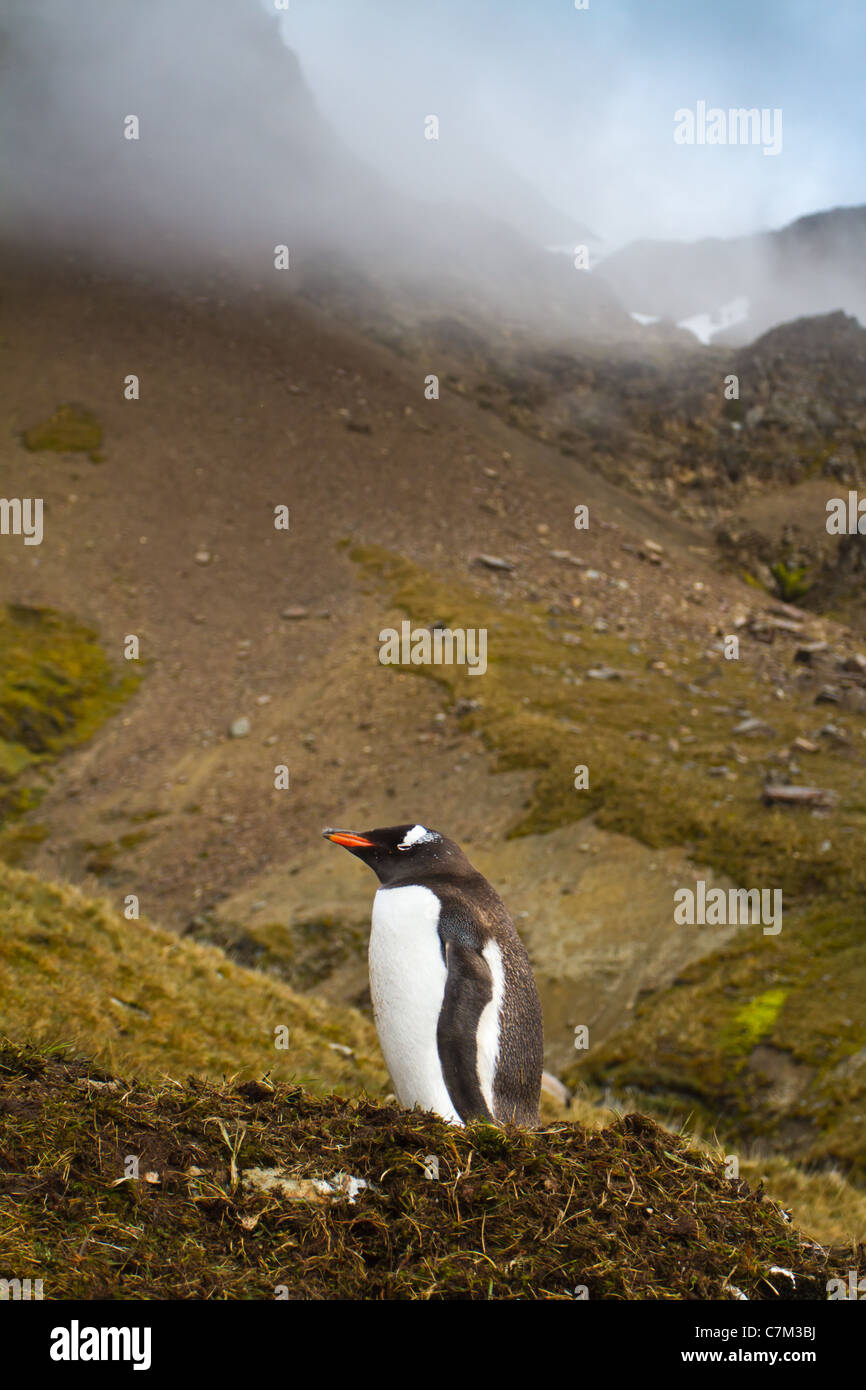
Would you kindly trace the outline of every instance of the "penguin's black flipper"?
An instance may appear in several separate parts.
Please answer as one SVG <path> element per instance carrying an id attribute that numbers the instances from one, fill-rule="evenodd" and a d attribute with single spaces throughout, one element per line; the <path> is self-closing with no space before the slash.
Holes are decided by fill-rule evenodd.
<path id="1" fill-rule="evenodd" d="M 482 955 L 463 941 L 446 938 L 442 942 L 447 972 L 445 991 L 437 1029 L 437 1042 L 444 1080 L 453 1104 L 464 1123 L 476 1118 L 494 1120 L 481 1091 L 478 1074 L 476 1041 L 480 1016 L 493 994 L 493 981 L 490 968 Z"/>

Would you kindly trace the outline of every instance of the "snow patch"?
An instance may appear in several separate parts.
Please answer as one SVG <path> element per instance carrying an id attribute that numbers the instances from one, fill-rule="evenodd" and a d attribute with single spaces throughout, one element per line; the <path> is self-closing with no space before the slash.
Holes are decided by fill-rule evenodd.
<path id="1" fill-rule="evenodd" d="M 748 318 L 750 303 L 747 296 L 740 296 L 711 313 L 701 313 L 678 322 L 677 326 L 691 332 L 704 345 L 709 345 L 713 337 L 721 331 L 744 321 Z"/>

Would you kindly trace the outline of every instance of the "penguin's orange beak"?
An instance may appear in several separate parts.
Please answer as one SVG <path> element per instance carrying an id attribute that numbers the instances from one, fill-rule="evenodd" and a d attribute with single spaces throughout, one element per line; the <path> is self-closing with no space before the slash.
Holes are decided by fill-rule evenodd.
<path id="1" fill-rule="evenodd" d="M 362 847 L 374 847 L 374 842 L 360 834 L 345 830 L 326 828 L 322 833 L 324 837 L 338 844 L 351 849 Z"/>

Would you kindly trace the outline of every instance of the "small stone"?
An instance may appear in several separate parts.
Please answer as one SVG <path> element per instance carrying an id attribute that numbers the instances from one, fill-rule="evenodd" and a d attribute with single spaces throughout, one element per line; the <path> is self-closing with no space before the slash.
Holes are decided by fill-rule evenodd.
<path id="1" fill-rule="evenodd" d="M 281 611 L 280 615 L 281 619 L 288 620 L 298 620 L 307 618 L 310 614 L 310 610 L 302 606 L 291 606 Z"/>
<path id="2" fill-rule="evenodd" d="M 212 553 L 204 549 L 198 549 L 194 555 L 194 560 L 196 564 L 203 566 L 212 562 Z"/>
<path id="3" fill-rule="evenodd" d="M 759 718 L 749 717 L 737 724 L 732 731 L 734 735 L 743 735 L 758 734 L 769 737 L 775 737 L 775 730 Z"/>
<path id="4" fill-rule="evenodd" d="M 802 644 L 795 650 L 794 657 L 794 661 L 799 664 L 811 664 L 813 656 L 827 650 L 829 644 L 824 641 L 816 641 L 806 644 Z"/>
<path id="5" fill-rule="evenodd" d="M 493 570 L 510 572 L 514 570 L 515 566 L 513 562 L 503 558 L 486 554 L 480 554 L 475 557 L 476 562 L 481 564 L 488 568 Z"/>
<path id="6" fill-rule="evenodd" d="M 456 701 L 454 708 L 454 712 L 459 718 L 472 712 L 481 707 L 481 701 L 477 699 L 465 698 L 461 698 Z"/>
<path id="7" fill-rule="evenodd" d="M 829 739 L 835 743 L 842 746 L 849 746 L 851 741 L 846 731 L 831 723 L 828 723 L 819 730 L 819 735 Z"/>
<path id="8" fill-rule="evenodd" d="M 229 727 L 229 733 L 232 738 L 243 738 L 248 736 L 251 731 L 251 723 L 248 717 L 244 716 L 234 719 Z"/>
<path id="9" fill-rule="evenodd" d="M 830 790 L 796 785 L 774 784 L 768 784 L 764 785 L 763 798 L 769 804 L 777 802 L 798 805 L 811 805 L 825 807 L 833 807 L 837 800 L 836 793 Z"/>
<path id="10" fill-rule="evenodd" d="M 546 1071 L 542 1073 L 541 1084 L 542 1091 L 562 1106 L 568 1106 L 571 1101 L 571 1092 L 557 1077 Z"/>

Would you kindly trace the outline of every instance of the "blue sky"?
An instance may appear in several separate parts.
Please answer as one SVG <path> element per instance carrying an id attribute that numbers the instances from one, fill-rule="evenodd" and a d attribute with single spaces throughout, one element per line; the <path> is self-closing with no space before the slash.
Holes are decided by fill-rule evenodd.
<path id="1" fill-rule="evenodd" d="M 778 225 L 821 208 L 866 202 L 866 3 L 858 0 L 730 0 L 724 5 L 697 0 L 591 0 L 588 11 L 576 11 L 571 0 L 292 0 L 282 23 L 283 40 L 296 50 L 321 109 L 353 149 L 410 192 L 426 192 L 435 158 L 438 178 L 458 196 L 484 185 L 485 198 L 510 197 L 509 182 L 487 175 L 503 164 L 531 182 L 549 201 L 614 245 L 639 236 L 684 238 L 741 233 Z M 782 154 L 767 157 L 755 146 L 678 146 L 673 142 L 674 111 L 701 102 L 720 107 L 782 108 Z M 425 114 L 440 116 L 440 139 L 434 154 L 419 133 Z"/>

